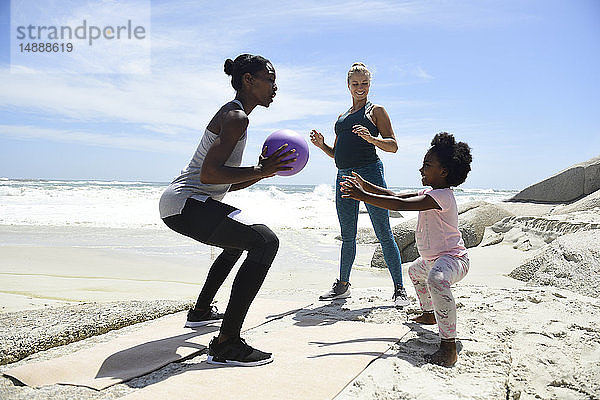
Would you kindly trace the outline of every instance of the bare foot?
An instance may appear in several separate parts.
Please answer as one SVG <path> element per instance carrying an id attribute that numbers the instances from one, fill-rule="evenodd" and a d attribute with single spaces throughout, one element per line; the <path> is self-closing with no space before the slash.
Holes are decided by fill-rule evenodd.
<path id="1" fill-rule="evenodd" d="M 446 341 L 442 340 L 440 344 L 440 349 L 434 353 L 425 356 L 425 360 L 430 363 L 438 365 L 445 367 L 452 367 L 456 363 L 458 358 L 458 354 L 456 350 L 456 345 L 455 341 Z"/>
<path id="2" fill-rule="evenodd" d="M 427 325 L 434 325 L 437 323 L 433 312 L 423 312 L 422 314 L 416 317 L 411 319 L 413 321 L 420 324 Z"/>

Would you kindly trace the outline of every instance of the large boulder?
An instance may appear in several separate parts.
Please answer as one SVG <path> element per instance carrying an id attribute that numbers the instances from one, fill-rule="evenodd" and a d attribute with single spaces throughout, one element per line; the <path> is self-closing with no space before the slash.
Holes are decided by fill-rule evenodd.
<path id="1" fill-rule="evenodd" d="M 600 189 L 600 155 L 587 161 L 572 166 L 540 182 L 528 187 L 510 199 L 510 201 L 518 201 L 548 203 L 569 203 L 577 200 Z"/>
<path id="2" fill-rule="evenodd" d="M 484 203 L 474 208 L 468 209 L 463 213 L 459 213 L 459 231 L 460 229 L 464 241 L 467 248 L 478 246 L 481 242 L 484 236 L 485 228 L 491 226 L 504 218 L 514 216 L 512 214 L 500 206 L 488 203 Z"/>
<path id="3" fill-rule="evenodd" d="M 527 282 L 533 285 L 549 285 L 567 289 L 589 296 L 600 297 L 600 260 L 600 229 L 582 231 L 562 236 L 542 249 L 538 254 L 515 269 L 508 275 L 513 278 Z"/>
<path id="4" fill-rule="evenodd" d="M 403 262 L 415 260 L 418 256 L 418 253 L 415 242 L 415 232 L 417 223 L 417 219 L 411 219 L 393 227 L 392 231 L 395 240 L 400 251 L 401 259 Z M 386 265 L 380 244 L 376 249 L 371 262 L 371 266 L 386 268 Z"/>
<path id="5" fill-rule="evenodd" d="M 357 229 L 356 244 L 375 244 L 379 242 L 376 236 L 372 227 L 360 227 Z M 337 235 L 335 239 L 341 241 L 341 235 Z"/>
<path id="6" fill-rule="evenodd" d="M 506 217 L 512 216 L 512 214 L 503 208 L 497 205 L 485 202 L 471 202 L 459 206 L 459 227 L 466 247 L 468 248 L 476 246 L 480 244 L 484 236 L 485 228 L 492 225 Z M 415 239 L 416 219 L 412 219 L 395 226 L 392 229 L 394 237 L 400 251 L 402 262 L 409 262 L 415 260 L 419 255 L 416 246 Z M 383 257 L 381 246 L 377 246 L 370 265 L 374 267 L 386 268 L 386 264 Z"/>
<path id="7" fill-rule="evenodd" d="M 560 205 L 556 207 L 552 210 L 551 214 L 555 215 L 560 214 L 564 214 L 576 212 L 591 211 L 600 214 L 600 190 L 596 190 L 596 191 L 577 201 L 573 203 L 566 205 Z"/>

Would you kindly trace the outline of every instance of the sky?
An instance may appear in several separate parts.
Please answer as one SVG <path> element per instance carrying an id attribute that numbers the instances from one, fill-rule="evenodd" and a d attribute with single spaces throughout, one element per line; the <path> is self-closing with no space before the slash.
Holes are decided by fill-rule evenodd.
<path id="1" fill-rule="evenodd" d="M 334 138 L 333 126 L 337 117 L 352 105 L 345 75 L 353 62 L 364 62 L 373 73 L 369 100 L 385 107 L 391 119 L 399 147 L 397 153 L 378 152 L 385 165 L 386 182 L 391 186 L 420 187 L 419 166 L 434 134 L 447 130 L 472 147 L 473 165 L 464 188 L 523 189 L 569 166 L 600 155 L 600 0 L 412 1 L 297 1 L 227 2 L 180 0 L 127 0 L 129 7 L 119 16 L 136 21 L 147 19 L 147 39 L 138 52 L 108 47 L 91 55 L 77 52 L 74 66 L 55 63 L 64 56 L 39 54 L 26 65 L 16 52 L 15 17 L 41 21 L 53 13 L 41 14 L 22 0 L 0 0 L 0 177 L 14 179 L 64 179 L 169 182 L 188 163 L 212 114 L 236 95 L 223 71 L 223 62 L 242 53 L 260 54 L 271 60 L 277 72 L 278 94 L 270 108 L 257 107 L 249 116 L 248 141 L 243 165 L 255 165 L 264 139 L 270 133 L 281 128 L 294 129 L 308 140 L 311 128 L 322 132 L 330 146 Z M 262 183 L 287 184 L 334 184 L 336 171 L 333 160 L 311 144 L 310 160 L 305 169 L 295 176 L 270 178 Z M 119 5 L 117 0 L 47 0 L 49 8 L 74 23 L 82 19 L 81 9 L 88 6 L 87 20 L 107 20 L 102 11 Z"/>

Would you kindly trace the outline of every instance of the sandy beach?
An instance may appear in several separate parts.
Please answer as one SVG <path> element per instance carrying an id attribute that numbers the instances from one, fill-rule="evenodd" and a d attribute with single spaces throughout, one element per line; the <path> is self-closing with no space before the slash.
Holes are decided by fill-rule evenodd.
<path id="1" fill-rule="evenodd" d="M 6 312 L 53 305 L 90 301 L 146 300 L 154 299 L 179 300 L 195 298 L 201 288 L 211 261 L 219 254 L 217 249 L 194 242 L 167 229 L 120 229 L 77 227 L 52 227 L 0 226 L 1 249 L 0 270 L 4 284 L 0 291 L 2 311 Z M 339 245 L 334 231 L 317 232 L 308 229 L 300 231 L 285 230 L 282 234 L 288 239 L 282 241 L 278 255 L 260 292 L 274 296 L 303 297 L 303 290 L 325 291 L 337 275 L 337 260 Z M 387 270 L 371 269 L 369 265 L 375 244 L 360 244 L 352 277 L 363 286 L 392 285 Z M 221 293 L 225 296 L 231 287 L 233 276 L 229 276 Z M 177 254 L 165 254 L 165 248 Z"/>

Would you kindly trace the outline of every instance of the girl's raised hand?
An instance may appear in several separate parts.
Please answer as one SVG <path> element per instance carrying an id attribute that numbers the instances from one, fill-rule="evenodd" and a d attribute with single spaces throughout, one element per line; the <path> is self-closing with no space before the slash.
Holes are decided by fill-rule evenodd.
<path id="1" fill-rule="evenodd" d="M 357 183 L 365 193 L 383 194 L 382 193 L 380 189 L 382 189 L 365 180 L 357 173 L 353 171 L 352 173 L 352 177 L 347 177 Z"/>
<path id="2" fill-rule="evenodd" d="M 324 139 L 323 135 L 319 132 L 315 130 L 312 130 L 310 134 L 310 138 L 312 143 L 316 146 L 320 148 L 323 148 L 324 144 Z"/>
<path id="3" fill-rule="evenodd" d="M 364 190 L 365 187 L 365 183 L 367 183 L 357 172 L 353 171 L 352 173 L 352 177 L 351 178 L 357 182 Z"/>
<path id="4" fill-rule="evenodd" d="M 357 200 L 362 200 L 366 197 L 366 193 L 362 185 L 364 181 L 360 175 L 352 171 L 353 176 L 343 176 L 343 181 L 340 182 L 340 189 L 342 193 L 342 198 L 351 198 Z"/>
<path id="5" fill-rule="evenodd" d="M 291 170 L 293 167 L 286 167 L 287 164 L 296 161 L 296 157 L 285 159 L 289 156 L 292 156 L 296 150 L 294 149 L 284 152 L 288 145 L 285 144 L 280 147 L 274 153 L 267 157 L 266 155 L 267 151 L 267 146 L 264 146 L 262 153 L 259 157 L 258 167 L 264 179 L 265 178 L 274 176 L 279 171 Z"/>

